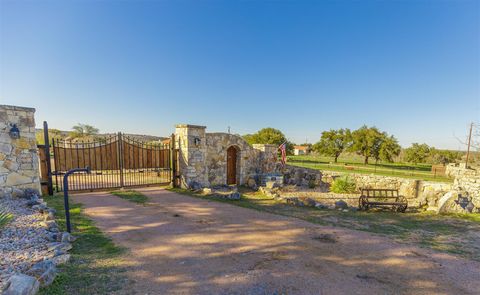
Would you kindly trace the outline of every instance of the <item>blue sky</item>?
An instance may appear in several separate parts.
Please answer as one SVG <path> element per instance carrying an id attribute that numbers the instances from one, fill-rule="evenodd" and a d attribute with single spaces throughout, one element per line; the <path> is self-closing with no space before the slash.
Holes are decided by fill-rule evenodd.
<path id="1" fill-rule="evenodd" d="M 119 131 L 168 136 L 177 122 L 207 125 L 209 131 L 226 131 L 229 125 L 233 132 L 242 134 L 254 132 L 263 127 L 274 127 L 282 130 L 290 140 L 316 142 L 323 130 L 343 127 L 355 129 L 364 124 L 373 125 L 396 136 L 404 147 L 416 141 L 444 148 L 461 148 L 455 136 L 464 138 L 469 121 L 480 121 L 480 1 L 91 1 L 0 1 L 0 103 L 36 107 L 37 126 L 47 119 L 51 128 L 67 129 L 79 122 L 91 124 L 106 132 Z"/>

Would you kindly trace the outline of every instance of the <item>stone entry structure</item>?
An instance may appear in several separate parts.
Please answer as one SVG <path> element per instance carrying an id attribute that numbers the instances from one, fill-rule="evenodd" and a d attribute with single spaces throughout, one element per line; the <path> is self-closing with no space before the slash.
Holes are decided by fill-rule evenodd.
<path id="1" fill-rule="evenodd" d="M 40 189 L 40 178 L 38 157 L 35 136 L 35 124 L 34 117 L 35 109 L 31 108 L 5 105 L 0 105 L 0 198 L 6 194 L 23 194 L 23 190 L 28 189 L 32 189 L 38 192 Z M 11 132 L 16 128 L 20 133 L 17 139 Z"/>
<path id="2" fill-rule="evenodd" d="M 269 144 L 257 144 L 250 146 L 241 136 L 225 133 L 207 133 L 205 126 L 181 124 L 176 126 L 175 133 L 175 145 L 178 150 L 178 162 L 180 178 L 180 186 L 184 188 L 196 188 L 232 184 L 242 185 L 247 183 L 248 179 L 252 178 L 258 181 L 261 174 L 274 172 L 276 168 L 277 150 L 277 146 Z"/>

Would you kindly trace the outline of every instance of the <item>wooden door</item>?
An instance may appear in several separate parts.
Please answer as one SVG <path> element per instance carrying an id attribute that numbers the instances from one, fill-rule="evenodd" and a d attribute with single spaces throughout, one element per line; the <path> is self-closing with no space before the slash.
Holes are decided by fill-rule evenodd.
<path id="1" fill-rule="evenodd" d="M 232 146 L 227 149 L 227 185 L 236 184 L 236 179 L 237 151 L 235 147 Z"/>

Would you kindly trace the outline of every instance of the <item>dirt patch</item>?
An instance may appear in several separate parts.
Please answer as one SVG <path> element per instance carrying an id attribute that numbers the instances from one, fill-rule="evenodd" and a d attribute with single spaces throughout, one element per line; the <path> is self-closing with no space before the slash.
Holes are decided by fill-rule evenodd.
<path id="1" fill-rule="evenodd" d="M 294 218 L 285 217 L 222 203 L 185 196 L 159 189 L 142 189 L 142 193 L 149 197 L 149 206 L 140 206 L 107 194 L 86 194 L 74 196 L 74 201 L 85 204 L 85 213 L 93 218 L 98 226 L 118 244 L 129 248 L 130 252 L 127 258 L 132 266 L 129 276 L 136 281 L 134 290 L 139 294 L 351 294 L 448 294 L 476 294 L 480 287 L 480 263 L 400 243 L 365 232 L 317 225 Z M 178 213 L 182 218 L 172 217 Z"/>

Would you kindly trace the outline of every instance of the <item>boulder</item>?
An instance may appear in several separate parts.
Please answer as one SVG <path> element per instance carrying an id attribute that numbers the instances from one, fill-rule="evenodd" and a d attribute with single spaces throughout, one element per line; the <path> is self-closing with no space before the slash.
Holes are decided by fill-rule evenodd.
<path id="1" fill-rule="evenodd" d="M 198 191 L 202 189 L 202 185 L 199 182 L 193 181 L 189 184 L 189 189 L 194 191 Z"/>
<path id="2" fill-rule="evenodd" d="M 448 191 L 438 202 L 437 213 L 471 213 L 475 211 L 475 207 L 472 202 L 472 198 L 468 196 L 468 194 L 464 192 L 454 191 Z"/>
<path id="3" fill-rule="evenodd" d="M 328 209 L 328 206 L 318 202 L 316 202 L 315 207 L 318 209 Z"/>
<path id="4" fill-rule="evenodd" d="M 44 211 L 44 221 L 46 221 L 55 220 L 55 216 L 54 213 L 48 211 Z"/>
<path id="5" fill-rule="evenodd" d="M 61 253 L 65 253 L 72 248 L 72 245 L 70 243 L 62 242 L 54 242 L 48 244 L 48 251 L 50 252 Z"/>
<path id="6" fill-rule="evenodd" d="M 212 189 L 210 188 L 203 188 L 202 190 L 202 194 L 207 195 L 213 194 L 212 193 Z"/>
<path id="7" fill-rule="evenodd" d="M 70 243 L 74 241 L 75 241 L 76 238 L 69 233 L 68 232 L 64 232 L 61 237 L 61 242 L 64 243 Z"/>
<path id="8" fill-rule="evenodd" d="M 335 203 L 335 209 L 348 209 L 348 205 L 345 201 L 341 200 L 337 201 Z"/>
<path id="9" fill-rule="evenodd" d="M 51 259 L 51 260 L 55 265 L 59 265 L 67 263 L 71 258 L 71 255 L 69 254 L 63 254 L 56 256 Z"/>
<path id="10" fill-rule="evenodd" d="M 52 283 L 56 275 L 57 271 L 55 264 L 50 260 L 44 260 L 33 265 L 27 273 L 29 275 L 36 277 L 42 286 L 47 286 Z"/>
<path id="11" fill-rule="evenodd" d="M 274 181 L 268 181 L 265 183 L 265 187 L 269 189 L 277 188 L 280 187 L 280 183 L 279 185 L 278 182 Z"/>
<path id="12" fill-rule="evenodd" d="M 11 192 L 12 197 L 17 198 L 26 198 L 26 195 L 24 190 L 16 188 L 13 188 L 12 194 Z"/>
<path id="13" fill-rule="evenodd" d="M 36 278 L 34 277 L 23 274 L 18 274 L 10 277 L 6 284 L 6 285 L 2 294 L 5 295 L 32 295 L 36 294 L 39 290 L 40 285 Z"/>
<path id="14" fill-rule="evenodd" d="M 240 193 L 236 192 L 233 193 L 228 195 L 227 196 L 226 198 L 230 200 L 240 200 L 241 196 Z"/>
<path id="15" fill-rule="evenodd" d="M 302 198 L 300 199 L 302 203 L 306 206 L 311 207 L 315 207 L 316 203 L 315 200 L 307 197 L 306 198 Z"/>
<path id="16" fill-rule="evenodd" d="M 52 229 L 58 229 L 58 226 L 54 220 L 47 220 L 49 221 L 44 221 L 40 222 L 40 226 L 47 228 L 47 230 L 52 231 Z"/>
<path id="17" fill-rule="evenodd" d="M 285 202 L 290 205 L 297 206 L 304 206 L 304 204 L 300 201 L 298 197 L 287 197 L 286 199 L 285 197 Z"/>
<path id="18" fill-rule="evenodd" d="M 247 186 L 252 189 L 255 190 L 258 188 L 255 179 L 250 177 L 247 181 Z"/>

